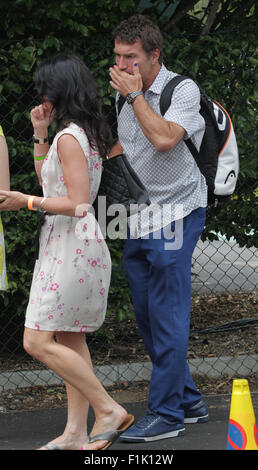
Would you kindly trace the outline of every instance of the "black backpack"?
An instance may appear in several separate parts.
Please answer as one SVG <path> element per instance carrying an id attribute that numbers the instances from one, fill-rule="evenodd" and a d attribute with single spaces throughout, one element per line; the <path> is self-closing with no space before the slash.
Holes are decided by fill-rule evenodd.
<path id="1" fill-rule="evenodd" d="M 184 141 L 195 160 L 200 170 L 205 177 L 208 189 L 208 202 L 213 203 L 216 201 L 224 201 L 234 192 L 239 172 L 239 157 L 237 144 L 232 122 L 228 113 L 218 102 L 209 98 L 200 87 L 200 113 L 203 117 L 205 121 L 205 130 L 199 152 L 190 138 Z M 171 103 L 173 92 L 176 86 L 184 80 L 189 79 L 189 77 L 178 75 L 169 81 L 161 93 L 160 102 L 160 112 L 163 117 Z M 119 114 L 125 101 L 124 97 L 120 95 L 118 102 L 118 114 Z"/>

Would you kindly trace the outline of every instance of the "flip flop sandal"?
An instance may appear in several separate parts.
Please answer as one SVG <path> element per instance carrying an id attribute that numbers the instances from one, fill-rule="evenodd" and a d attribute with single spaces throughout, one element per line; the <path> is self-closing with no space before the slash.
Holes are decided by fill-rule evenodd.
<path id="1" fill-rule="evenodd" d="M 118 429 L 110 430 L 94 436 L 93 437 L 89 436 L 88 441 L 90 443 L 91 443 L 102 440 L 109 441 L 101 448 L 97 450 L 104 450 L 106 449 L 114 443 L 118 438 L 122 432 L 123 432 L 133 424 L 134 420 L 134 416 L 129 414 L 128 414 L 126 418 L 119 428 Z"/>
<path id="2" fill-rule="evenodd" d="M 41 447 L 45 447 L 48 450 L 61 450 L 61 449 L 58 445 L 50 443 L 48 443 L 44 445 Z"/>

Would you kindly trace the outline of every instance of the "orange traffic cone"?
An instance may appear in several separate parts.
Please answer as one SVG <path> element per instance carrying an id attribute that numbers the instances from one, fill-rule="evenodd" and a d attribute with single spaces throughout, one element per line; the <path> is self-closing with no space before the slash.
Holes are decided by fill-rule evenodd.
<path id="1" fill-rule="evenodd" d="M 258 450 L 257 431 L 256 423 L 249 387 L 247 379 L 234 379 L 233 382 L 230 412 L 227 443 L 227 450 Z"/>

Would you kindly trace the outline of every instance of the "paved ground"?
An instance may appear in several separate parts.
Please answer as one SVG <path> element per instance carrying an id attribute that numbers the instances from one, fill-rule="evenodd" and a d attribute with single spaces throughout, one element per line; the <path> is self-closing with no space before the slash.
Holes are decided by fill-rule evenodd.
<path id="1" fill-rule="evenodd" d="M 142 450 L 147 451 L 196 450 L 225 450 L 227 443 L 227 436 L 231 397 L 227 395 L 205 396 L 205 400 L 209 408 L 210 420 L 208 423 L 198 424 L 190 424 L 186 425 L 186 431 L 185 435 L 177 438 L 160 440 L 152 443 L 138 444 L 131 444 L 117 442 L 109 449 L 113 451 L 120 450 L 127 450 L 131 452 L 136 452 Z M 52 409 L 50 410 L 38 410 L 34 411 L 0 414 L 0 450 L 33 450 L 47 442 L 62 432 L 66 418 L 66 409 Z M 129 403 L 124 405 L 128 411 L 134 415 L 136 420 L 142 417 L 146 406 L 146 402 L 139 402 L 137 403 Z M 252 398 L 253 407 L 257 410 L 258 404 L 258 393 L 253 393 Z M 89 422 L 89 427 L 93 422 L 93 415 L 91 412 Z"/>

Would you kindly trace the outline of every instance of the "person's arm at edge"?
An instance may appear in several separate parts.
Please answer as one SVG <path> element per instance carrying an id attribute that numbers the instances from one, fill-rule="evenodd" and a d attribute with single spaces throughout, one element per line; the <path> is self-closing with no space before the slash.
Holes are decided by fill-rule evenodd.
<path id="1" fill-rule="evenodd" d="M 0 174 L 0 189 L 6 190 L 10 190 L 10 177 L 9 162 L 9 158 L 8 149 L 5 137 L 1 135 L 0 136 L 0 169 L 1 167 Z"/>
<path id="2" fill-rule="evenodd" d="M 71 216 L 76 216 L 81 217 L 85 216 L 85 211 L 76 215 L 76 208 L 81 205 L 89 205 L 89 179 L 87 161 L 78 141 L 73 136 L 65 134 L 58 139 L 58 153 L 61 163 L 67 191 L 67 196 L 59 197 L 49 197 L 45 199 L 41 207 L 41 209 L 50 213 Z M 1 203 L 1 210 L 18 210 L 23 207 L 27 206 L 30 195 L 14 191 L 4 191 L 0 190 L 0 195 L 8 197 L 5 201 Z M 34 196 L 33 203 L 33 209 L 38 209 L 43 198 L 38 196 Z"/>

